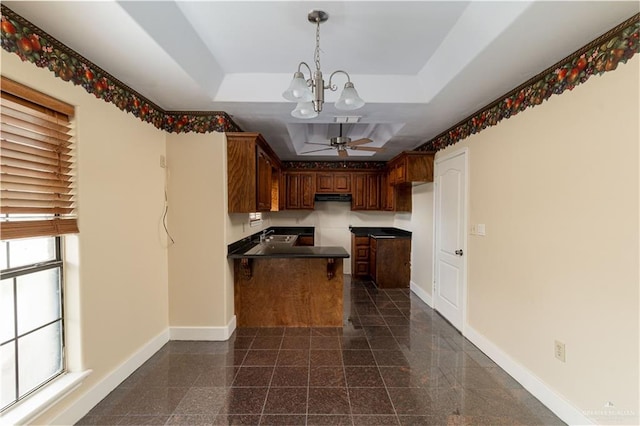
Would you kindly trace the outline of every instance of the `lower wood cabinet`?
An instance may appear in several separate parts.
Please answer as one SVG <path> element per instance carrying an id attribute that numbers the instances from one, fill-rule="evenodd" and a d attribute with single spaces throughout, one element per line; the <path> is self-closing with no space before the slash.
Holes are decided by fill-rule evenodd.
<path id="1" fill-rule="evenodd" d="M 370 259 L 370 275 L 373 282 L 380 288 L 406 288 L 410 287 L 411 271 L 410 257 L 411 255 L 411 239 L 407 238 L 401 238 L 379 239 L 371 238 Z"/>
<path id="2" fill-rule="evenodd" d="M 351 273 L 353 278 L 360 279 L 370 279 L 380 288 L 406 288 L 410 287 L 411 271 L 410 257 L 411 253 L 411 238 L 377 238 L 366 236 L 357 236 L 352 234 L 351 254 L 352 264 Z"/>
<path id="3" fill-rule="evenodd" d="M 304 235 L 306 236 L 298 236 L 298 237 L 295 244 L 297 246 L 314 246 L 314 236 L 310 236 Z"/>
<path id="4" fill-rule="evenodd" d="M 353 277 L 365 279 L 369 276 L 369 248 L 370 244 L 368 236 L 357 236 L 352 233 L 351 255 L 352 263 L 351 272 Z"/>

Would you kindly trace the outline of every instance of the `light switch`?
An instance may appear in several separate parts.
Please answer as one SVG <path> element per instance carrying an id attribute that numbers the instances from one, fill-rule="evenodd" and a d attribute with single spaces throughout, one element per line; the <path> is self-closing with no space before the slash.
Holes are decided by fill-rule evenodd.
<path id="1" fill-rule="evenodd" d="M 485 224 L 478 224 L 477 227 L 477 235 L 484 236 L 486 235 L 486 229 Z"/>

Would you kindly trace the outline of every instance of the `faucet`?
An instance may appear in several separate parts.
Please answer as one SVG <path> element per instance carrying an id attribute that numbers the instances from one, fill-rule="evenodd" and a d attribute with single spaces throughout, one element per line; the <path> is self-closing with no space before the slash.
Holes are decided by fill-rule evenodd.
<path id="1" fill-rule="evenodd" d="M 263 230 L 261 234 L 260 235 L 260 243 L 263 243 L 265 240 L 267 235 L 274 232 L 274 230 Z"/>

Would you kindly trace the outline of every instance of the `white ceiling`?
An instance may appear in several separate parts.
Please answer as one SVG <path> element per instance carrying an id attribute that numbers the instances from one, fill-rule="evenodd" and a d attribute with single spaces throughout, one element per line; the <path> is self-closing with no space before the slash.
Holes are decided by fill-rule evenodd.
<path id="1" fill-rule="evenodd" d="M 306 1 L 2 1 L 5 5 L 165 109 L 174 110 L 227 111 L 243 130 L 261 132 L 282 160 L 338 160 L 335 150 L 323 151 L 324 156 L 299 154 L 320 147 L 306 143 L 328 143 L 328 138 L 339 134 L 335 116 L 361 116 L 359 124 L 344 126 L 345 134 L 353 139 L 368 137 L 375 141 L 367 146 L 386 147 L 385 153 L 350 151 L 350 159 L 384 161 L 404 150 L 413 149 L 640 11 L 638 1 L 406 1 Z M 294 119 L 290 114 L 295 105 L 281 98 L 301 60 L 313 66 L 316 27 L 306 19 L 311 8 L 327 11 L 330 19 L 320 27 L 321 67 L 326 80 L 331 72 L 340 69 L 347 71 L 366 105 L 357 111 L 337 111 L 333 105 L 340 93 L 326 92 L 324 110 L 313 120 Z M 340 74 L 335 81 L 340 88 L 347 81 Z"/>

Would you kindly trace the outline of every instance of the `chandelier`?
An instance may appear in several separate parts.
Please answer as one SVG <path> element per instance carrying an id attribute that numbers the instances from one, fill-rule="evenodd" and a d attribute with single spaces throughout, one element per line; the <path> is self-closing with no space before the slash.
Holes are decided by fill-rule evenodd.
<path id="1" fill-rule="evenodd" d="M 328 20 L 328 14 L 320 10 L 312 10 L 308 15 L 309 22 L 316 24 L 316 43 L 314 57 L 316 69 L 314 73 L 306 62 L 300 62 L 289 87 L 283 94 L 284 98 L 290 101 L 297 102 L 297 107 L 290 113 L 294 118 L 309 119 L 317 117 L 322 108 L 324 101 L 324 90 L 337 91 L 337 86 L 331 82 L 335 74 L 345 74 L 348 80 L 345 85 L 340 97 L 335 104 L 336 109 L 343 110 L 354 110 L 362 107 L 365 103 L 359 96 L 347 72 L 342 70 L 338 70 L 331 73 L 328 84 L 325 86 L 320 66 L 320 24 Z M 301 70 L 303 65 L 309 70 L 309 77 L 307 80 Z"/>

